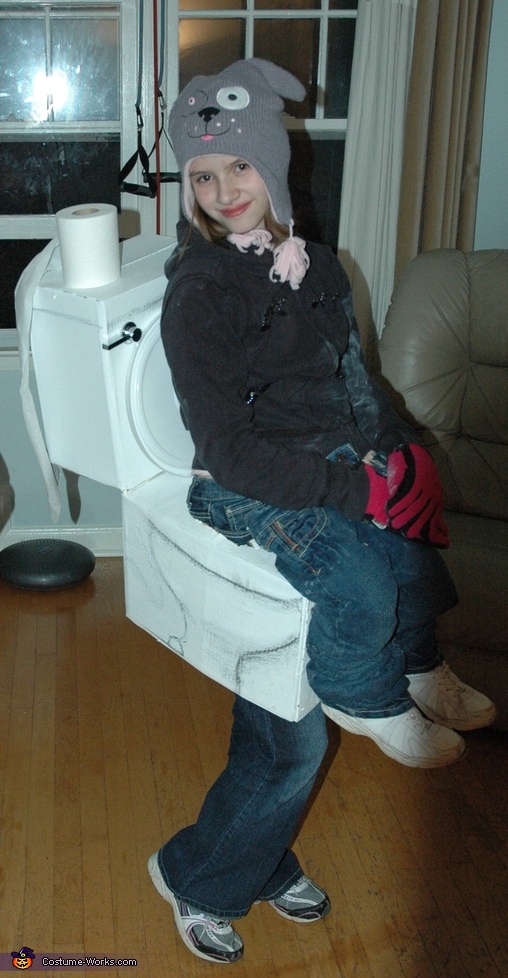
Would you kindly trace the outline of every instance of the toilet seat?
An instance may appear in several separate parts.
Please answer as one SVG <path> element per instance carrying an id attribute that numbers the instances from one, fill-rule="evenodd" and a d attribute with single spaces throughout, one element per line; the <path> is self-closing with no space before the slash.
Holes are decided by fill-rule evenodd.
<path id="1" fill-rule="evenodd" d="M 160 314 L 144 328 L 142 339 L 132 360 L 127 379 L 126 391 L 127 409 L 132 430 L 139 445 L 149 458 L 162 470 L 181 475 L 190 475 L 191 446 L 190 437 L 184 428 L 181 419 L 178 401 L 171 382 L 160 333 Z"/>

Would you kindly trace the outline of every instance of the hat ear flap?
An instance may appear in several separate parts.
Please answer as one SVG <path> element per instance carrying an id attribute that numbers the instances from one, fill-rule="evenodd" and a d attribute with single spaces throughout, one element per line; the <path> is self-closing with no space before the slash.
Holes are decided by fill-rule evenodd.
<path id="1" fill-rule="evenodd" d="M 274 92 L 283 98 L 298 101 L 302 101 L 305 97 L 306 91 L 303 85 L 299 82 L 297 78 L 285 69 L 266 60 L 254 57 L 248 60 L 248 63 L 256 67 L 262 74 Z"/>

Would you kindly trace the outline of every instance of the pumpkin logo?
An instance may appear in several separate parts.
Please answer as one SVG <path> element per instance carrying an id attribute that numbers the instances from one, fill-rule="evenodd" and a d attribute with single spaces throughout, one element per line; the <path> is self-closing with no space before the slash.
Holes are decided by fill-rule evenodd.
<path id="1" fill-rule="evenodd" d="M 17 952 L 11 952 L 13 967 L 21 970 L 30 968 L 35 957 L 34 951 L 28 947 L 23 947 Z"/>

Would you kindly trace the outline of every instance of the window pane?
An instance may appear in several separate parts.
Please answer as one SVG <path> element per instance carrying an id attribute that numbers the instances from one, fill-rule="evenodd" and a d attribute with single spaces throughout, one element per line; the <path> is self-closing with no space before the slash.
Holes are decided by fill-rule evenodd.
<path id="1" fill-rule="evenodd" d="M 196 74 L 211 75 L 216 74 L 231 63 L 244 57 L 245 31 L 244 22 L 238 19 L 194 20 L 185 19 L 180 22 L 180 91 Z"/>
<path id="2" fill-rule="evenodd" d="M 327 244 L 335 250 L 337 249 L 341 190 L 345 142 L 339 139 L 311 139 L 307 133 L 293 132 L 290 136 L 292 154 L 289 175 L 289 182 L 297 229 L 305 238 Z"/>
<path id="3" fill-rule="evenodd" d="M 2 264 L 2 288 L 0 292 L 0 329 L 4 328 L 9 329 L 15 328 L 14 289 L 22 272 L 36 254 L 40 252 L 48 241 L 42 240 L 0 240 L 0 260 Z"/>
<path id="4" fill-rule="evenodd" d="M 120 91 L 118 23 L 117 19 L 101 18 L 88 19 L 80 18 L 54 18 L 52 22 L 52 63 L 51 74 L 53 81 L 53 117 L 55 121 L 119 120 Z"/>
<path id="5" fill-rule="evenodd" d="M 263 9 L 273 10 L 282 9 L 291 9 L 295 10 L 302 9 L 321 9 L 321 0 L 255 0 L 255 7 L 260 10 Z"/>
<path id="6" fill-rule="evenodd" d="M 45 23 L 43 19 L 0 17 L 0 121 L 41 121 L 47 119 L 47 101 L 45 85 L 46 69 L 45 36 Z"/>
<path id="7" fill-rule="evenodd" d="M 246 0 L 180 0 L 180 9 L 193 11 L 204 10 L 234 10 L 245 9 Z"/>
<path id="8" fill-rule="evenodd" d="M 256 22 L 254 32 L 254 50 L 255 56 L 274 62 L 294 74 L 303 84 L 307 92 L 305 100 L 299 103 L 294 101 L 287 103 L 287 111 L 296 118 L 314 117 L 316 108 L 319 31 L 319 20 L 310 20 L 296 19 L 287 21 L 260 20 Z"/>
<path id="9" fill-rule="evenodd" d="M 88 141 L 5 142 L 0 144 L 0 169 L 2 173 L 2 181 L 0 187 L 0 213 L 9 215 L 44 214 L 53 214 L 59 209 L 79 203 L 99 201 L 119 206 L 120 197 L 118 181 L 118 174 L 120 167 L 120 149 L 119 136 L 110 140 Z"/>
<path id="10" fill-rule="evenodd" d="M 347 118 L 354 42 L 356 23 L 355 19 L 330 20 L 328 36 L 328 62 L 327 79 L 325 95 L 325 118 Z"/>
<path id="11" fill-rule="evenodd" d="M 358 4 L 358 0 L 329 0 L 329 10 L 357 10 Z"/>

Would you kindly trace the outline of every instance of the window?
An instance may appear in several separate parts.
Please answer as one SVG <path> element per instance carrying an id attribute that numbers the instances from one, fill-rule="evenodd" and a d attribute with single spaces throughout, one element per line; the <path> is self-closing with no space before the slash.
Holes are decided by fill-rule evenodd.
<path id="1" fill-rule="evenodd" d="M 118 177 L 123 142 L 123 104 L 128 97 L 133 104 L 135 98 L 122 81 L 126 74 L 121 70 L 122 32 L 129 25 L 128 4 L 103 2 L 30 2 L 0 3 L 0 163 L 2 174 L 0 190 L 0 249 L 4 278 L 0 308 L 0 327 L 14 327 L 13 289 L 21 272 L 31 258 L 56 231 L 54 214 L 61 208 L 82 202 L 98 200 L 120 205 Z"/>

